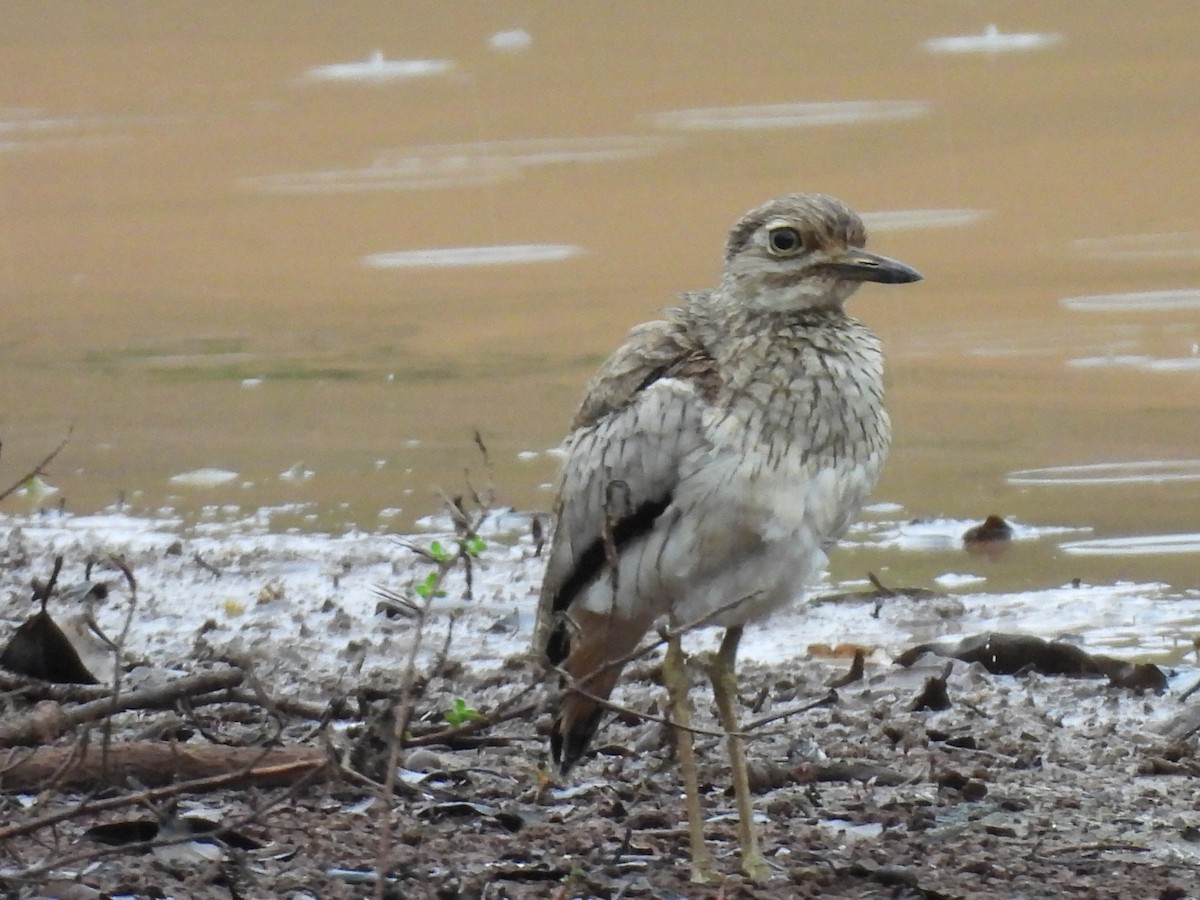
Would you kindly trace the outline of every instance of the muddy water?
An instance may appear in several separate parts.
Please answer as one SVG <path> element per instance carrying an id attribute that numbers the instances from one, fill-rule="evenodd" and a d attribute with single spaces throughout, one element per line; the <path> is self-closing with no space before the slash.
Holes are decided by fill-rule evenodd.
<path id="1" fill-rule="evenodd" d="M 678 291 L 713 283 L 727 226 L 745 209 L 776 193 L 811 188 L 840 195 L 871 216 L 872 246 L 921 268 L 928 280 L 904 291 L 868 286 L 852 304 L 888 344 L 896 448 L 878 498 L 903 505 L 903 517 L 1010 515 L 1023 522 L 1091 527 L 1073 541 L 1200 531 L 1200 179 L 1197 174 L 1200 20 L 1186 3 L 1147 14 L 1126 3 L 969 5 L 850 2 L 831 15 L 791 3 L 756 3 L 732 17 L 728 4 L 554 5 L 521 3 L 368 5 L 212 2 L 5 6 L 0 17 L 0 481 L 13 478 L 73 428 L 69 445 L 50 470 L 58 493 L 39 502 L 89 512 L 123 497 L 133 510 L 236 515 L 272 504 L 304 504 L 274 526 L 404 528 L 470 477 L 517 507 L 546 507 L 556 462 L 543 452 L 561 439 L 588 373 L 633 323 L 651 316 Z M 1052 543 L 1016 556 L 999 582 L 1038 585 L 1131 578 L 1197 586 L 1196 552 L 1069 554 Z M 223 486 L 199 490 L 168 479 L 205 467 L 237 473 Z M 1056 477 L 1057 468 L 1097 464 L 1149 477 Z M 478 428 L 490 449 L 490 475 L 470 438 Z M 904 579 L 907 562 L 866 559 Z M 1172 462 L 1170 480 L 1142 464 Z"/>

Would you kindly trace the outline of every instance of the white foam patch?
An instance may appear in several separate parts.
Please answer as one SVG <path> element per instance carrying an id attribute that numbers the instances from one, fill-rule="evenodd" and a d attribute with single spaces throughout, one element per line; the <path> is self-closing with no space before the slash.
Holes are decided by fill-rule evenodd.
<path id="1" fill-rule="evenodd" d="M 524 245 L 501 245 L 413 250 L 374 254 L 362 258 L 362 263 L 371 268 L 389 269 L 402 268 L 436 268 L 502 265 L 559 261 L 583 254 L 582 248 L 572 245 L 528 244 Z"/>
<path id="2" fill-rule="evenodd" d="M 1096 485 L 1151 484 L 1171 482 L 1200 481 L 1200 459 L 1180 460 L 1150 460 L 1049 467 L 1014 471 L 1008 477 L 1008 483 L 1019 485 Z"/>
<path id="3" fill-rule="evenodd" d="M 1200 289 L 1183 289 L 1177 290 L 1119 293 L 1081 296 L 1064 298 L 1060 302 L 1066 308 L 1079 311 L 1096 312 L 1133 311 L 1152 312 L 1200 309 Z"/>
<path id="4" fill-rule="evenodd" d="M 928 52 L 943 54 L 988 54 L 1022 52 L 1048 48 L 1061 42 L 1062 35 L 1054 33 L 1003 33 L 995 24 L 989 24 L 982 34 L 939 37 L 926 40 L 923 45 Z"/>
<path id="5" fill-rule="evenodd" d="M 991 215 L 989 210 L 947 208 L 949 209 L 919 209 L 869 212 L 863 213 L 861 217 L 869 232 L 882 232 L 898 230 L 952 227 L 963 227 L 975 223 Z"/>
<path id="6" fill-rule="evenodd" d="M 1136 556 L 1190 553 L 1200 553 L 1200 532 L 1124 537 L 1067 542 L 1061 544 L 1060 549 L 1069 554 L 1076 555 L 1107 556 Z"/>
<path id="7" fill-rule="evenodd" d="M 215 468 L 200 468 L 170 476 L 169 482 L 176 485 L 194 488 L 210 488 L 229 483 L 235 480 L 238 476 L 237 472 Z"/>
<path id="8" fill-rule="evenodd" d="M 381 51 L 375 51 L 366 60 L 322 65 L 308 68 L 301 79 L 308 82 L 353 82 L 376 83 L 399 81 L 445 74 L 454 69 L 454 63 L 448 60 L 434 59 L 387 59 Z"/>
<path id="9" fill-rule="evenodd" d="M 915 119 L 928 114 L 932 105 L 924 101 L 841 101 L 837 102 L 809 102 L 754 106 L 700 108 L 662 112 L 654 115 L 653 120 L 658 127 L 685 130 L 735 130 L 834 126 L 867 122 Z"/>

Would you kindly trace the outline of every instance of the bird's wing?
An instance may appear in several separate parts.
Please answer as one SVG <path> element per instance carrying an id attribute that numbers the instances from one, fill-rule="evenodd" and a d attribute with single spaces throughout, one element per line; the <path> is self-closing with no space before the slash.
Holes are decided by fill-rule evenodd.
<path id="1" fill-rule="evenodd" d="M 673 317 L 638 326 L 589 383 L 569 438 L 557 509 L 557 521 L 540 598 L 534 650 L 549 655 L 553 663 L 566 649 L 548 648 L 554 623 L 578 594 L 607 569 L 609 551 L 645 533 L 671 502 L 682 458 L 704 440 L 700 417 L 712 384 L 712 362 L 704 350 Z"/>

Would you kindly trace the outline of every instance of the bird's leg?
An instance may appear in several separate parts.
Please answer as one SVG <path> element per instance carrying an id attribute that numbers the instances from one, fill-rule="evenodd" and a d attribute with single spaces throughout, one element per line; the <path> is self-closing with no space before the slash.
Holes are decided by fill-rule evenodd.
<path id="1" fill-rule="evenodd" d="M 679 766 L 684 781 L 691 853 L 691 881 L 695 883 L 710 883 L 716 880 L 712 859 L 705 844 L 703 828 L 703 812 L 701 808 L 692 733 L 689 729 L 691 722 L 689 694 L 690 681 L 680 636 L 676 635 L 669 639 L 662 668 L 664 681 L 670 701 L 670 717 L 675 726 Z"/>
<path id="2" fill-rule="evenodd" d="M 723 728 L 726 732 L 731 771 L 739 822 L 739 836 L 743 874 L 755 881 L 763 881 L 769 877 L 770 869 L 759 848 L 753 814 L 753 804 L 749 786 L 744 743 L 740 735 L 740 724 L 734 705 L 737 699 L 736 656 L 743 629 L 739 626 L 728 628 L 716 654 L 710 658 L 708 673 L 713 685 L 714 696 Z"/>

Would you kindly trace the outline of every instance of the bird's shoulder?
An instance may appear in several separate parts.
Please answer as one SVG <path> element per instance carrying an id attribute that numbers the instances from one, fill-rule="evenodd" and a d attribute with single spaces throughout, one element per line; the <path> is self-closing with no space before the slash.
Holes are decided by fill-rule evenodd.
<path id="1" fill-rule="evenodd" d="M 689 318 L 680 306 L 665 311 L 664 318 L 639 324 L 630 331 L 625 341 L 602 365 L 589 382 L 572 430 L 586 429 L 636 403 L 649 388 L 668 379 L 684 382 L 694 391 L 702 396 L 710 393 L 715 385 L 716 369 L 712 355 L 690 325 Z"/>

